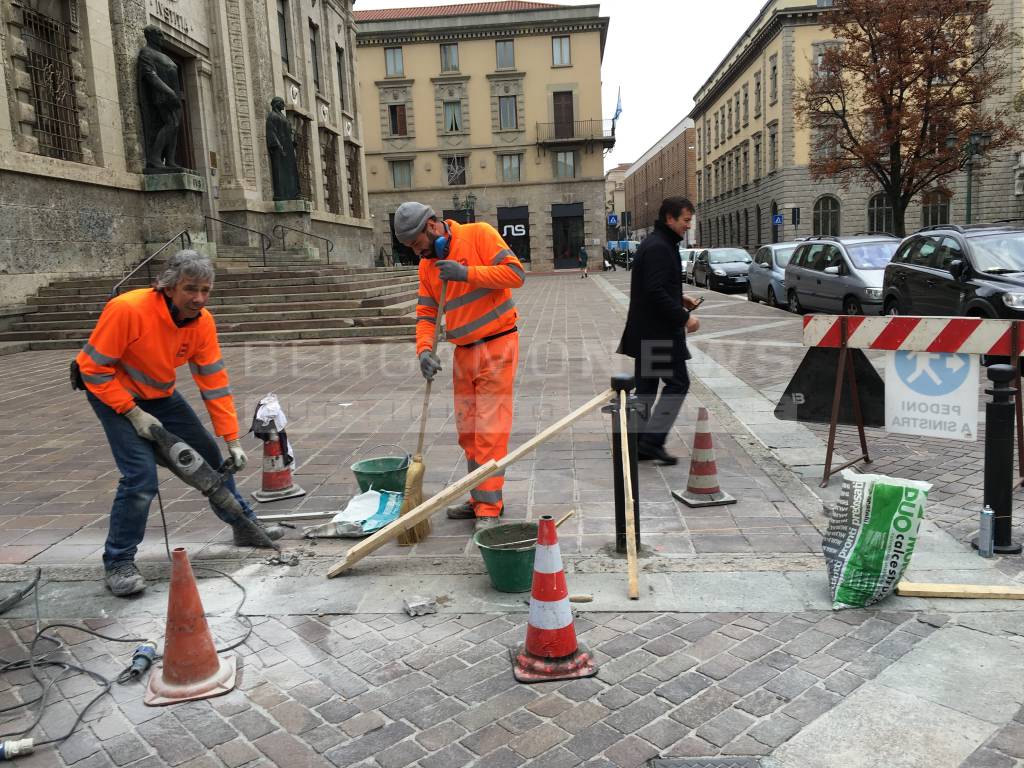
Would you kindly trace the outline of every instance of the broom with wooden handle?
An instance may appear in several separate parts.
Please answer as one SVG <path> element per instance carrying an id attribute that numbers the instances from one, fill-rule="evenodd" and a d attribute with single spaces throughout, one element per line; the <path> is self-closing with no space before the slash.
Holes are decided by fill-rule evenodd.
<path id="1" fill-rule="evenodd" d="M 428 379 L 426 384 L 417 449 L 407 471 L 403 500 L 399 515 L 402 516 L 423 503 L 423 480 L 425 468 L 422 455 L 424 446 L 428 409 L 433 379 Z M 410 546 L 426 538 L 431 532 L 430 518 L 426 518 L 400 534 L 397 539 L 399 546 Z M 431 352 L 436 354 L 445 309 L 447 281 L 442 281 L 440 298 L 432 343 Z"/>

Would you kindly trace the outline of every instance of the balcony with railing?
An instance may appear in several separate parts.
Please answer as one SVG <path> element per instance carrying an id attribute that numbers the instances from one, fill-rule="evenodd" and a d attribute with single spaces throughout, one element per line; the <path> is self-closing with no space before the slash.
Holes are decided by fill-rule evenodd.
<path id="1" fill-rule="evenodd" d="M 597 142 L 607 149 L 615 146 L 615 127 L 613 120 L 590 119 L 588 120 L 560 121 L 545 123 L 537 123 L 537 143 L 542 146 L 554 146 L 567 144 Z"/>

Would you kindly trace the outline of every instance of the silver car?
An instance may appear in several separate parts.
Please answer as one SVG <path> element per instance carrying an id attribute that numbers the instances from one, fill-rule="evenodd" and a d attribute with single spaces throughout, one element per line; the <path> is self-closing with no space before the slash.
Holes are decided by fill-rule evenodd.
<path id="1" fill-rule="evenodd" d="M 765 245 L 758 249 L 754 257 L 754 263 L 750 266 L 747 299 L 754 302 L 765 301 L 771 306 L 778 308 L 785 307 L 787 303 L 785 284 L 785 268 L 800 242 L 785 242 Z"/>
<path id="2" fill-rule="evenodd" d="M 898 238 L 885 235 L 862 235 L 846 237 L 833 237 L 829 236 L 809 238 L 799 245 L 785 269 L 785 280 L 788 308 L 798 314 L 808 311 L 857 315 L 882 313 L 882 292 L 884 271 L 900 243 Z"/>
<path id="3" fill-rule="evenodd" d="M 678 249 L 680 254 L 682 277 L 684 283 L 690 282 L 692 275 L 692 266 L 699 249 L 685 248 L 681 242 Z"/>

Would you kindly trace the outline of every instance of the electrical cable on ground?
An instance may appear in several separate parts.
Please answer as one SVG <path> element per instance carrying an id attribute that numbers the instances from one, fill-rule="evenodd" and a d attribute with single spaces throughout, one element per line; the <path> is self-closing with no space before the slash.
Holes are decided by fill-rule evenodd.
<path id="1" fill-rule="evenodd" d="M 30 644 L 27 658 L 11 660 L 0 657 L 0 675 L 27 669 L 41 689 L 39 695 L 15 705 L 0 708 L 0 714 L 15 712 L 38 704 L 32 723 L 23 729 L 0 734 L 0 762 L 31 753 L 37 747 L 60 744 L 71 737 L 93 705 L 111 690 L 114 683 L 125 684 L 143 676 L 160 656 L 156 651 L 156 643 L 146 638 L 114 637 L 83 627 L 57 622 L 40 627 L 39 585 L 42 570 L 37 568 L 32 582 L 0 600 L 0 615 L 31 593 L 34 595 L 35 623 L 36 632 Z M 55 660 L 47 657 L 67 647 L 60 638 L 45 634 L 50 630 L 61 628 L 74 630 L 111 642 L 139 644 L 133 654 L 132 662 L 115 679 L 109 679 L 87 668 L 62 660 Z M 42 721 L 50 692 L 57 683 L 77 674 L 83 674 L 94 680 L 102 688 L 80 711 L 66 734 L 39 741 L 24 736 L 36 728 Z M 232 576 L 218 569 L 207 566 L 195 566 L 193 570 L 202 570 L 216 574 L 232 582 L 241 591 L 241 599 L 230 618 L 234 619 L 245 628 L 244 635 L 225 647 L 216 649 L 218 654 L 237 648 L 246 642 L 254 631 L 251 619 L 241 611 L 247 599 L 247 589 Z M 157 494 L 167 558 L 171 560 L 168 531 L 162 499 L 158 489 Z M 52 642 L 55 648 L 37 656 L 36 647 L 40 641 Z M 61 671 L 45 679 L 39 676 L 39 670 L 50 670 L 55 668 Z"/>

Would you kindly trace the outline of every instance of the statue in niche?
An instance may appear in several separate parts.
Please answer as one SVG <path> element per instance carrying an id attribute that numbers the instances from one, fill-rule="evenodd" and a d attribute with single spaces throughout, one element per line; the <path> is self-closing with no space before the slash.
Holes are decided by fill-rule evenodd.
<path id="1" fill-rule="evenodd" d="M 137 76 L 145 157 L 144 173 L 150 174 L 176 172 L 184 170 L 176 161 L 178 132 L 181 124 L 182 110 L 179 69 L 176 63 L 162 51 L 163 33 L 157 26 L 149 25 L 143 30 L 147 43 L 139 52 L 137 62 Z"/>
<path id="2" fill-rule="evenodd" d="M 285 101 L 280 97 L 274 97 L 271 102 L 271 110 L 266 119 L 266 140 L 270 159 L 274 201 L 300 199 L 299 177 L 296 155 L 297 139 L 291 123 L 284 113 Z"/>

